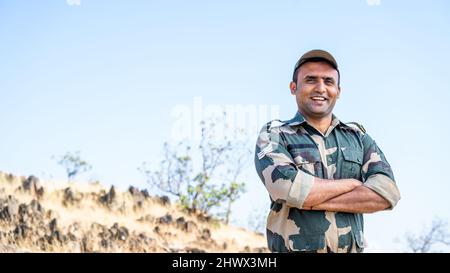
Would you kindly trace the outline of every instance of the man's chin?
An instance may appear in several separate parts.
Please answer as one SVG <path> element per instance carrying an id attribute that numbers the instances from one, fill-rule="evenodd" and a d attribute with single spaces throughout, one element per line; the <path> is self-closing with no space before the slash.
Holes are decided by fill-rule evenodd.
<path id="1" fill-rule="evenodd" d="M 331 111 L 309 111 L 306 115 L 311 117 L 315 119 L 320 119 L 328 117 L 331 113 Z"/>
<path id="2" fill-rule="evenodd" d="M 310 111 L 311 115 L 315 116 L 316 117 L 321 117 L 319 116 L 325 117 L 327 116 L 332 112 L 328 110 L 330 109 L 315 109 L 312 111 Z"/>

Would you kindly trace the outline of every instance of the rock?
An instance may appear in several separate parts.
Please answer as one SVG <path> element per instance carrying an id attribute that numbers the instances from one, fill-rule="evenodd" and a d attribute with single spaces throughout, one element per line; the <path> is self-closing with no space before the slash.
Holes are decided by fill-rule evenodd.
<path id="1" fill-rule="evenodd" d="M 68 187 L 64 189 L 63 201 L 63 205 L 67 206 L 69 204 L 73 204 L 75 201 L 75 197 L 73 192 L 71 188 L 69 187 Z"/>
<path id="2" fill-rule="evenodd" d="M 19 211 L 18 213 L 20 218 L 24 221 L 26 221 L 29 214 L 29 210 L 27 205 L 22 203 L 22 204 L 19 205 Z"/>
<path id="3" fill-rule="evenodd" d="M 140 191 L 142 192 L 141 193 L 145 199 L 149 198 L 149 194 L 147 190 L 145 189 Z"/>
<path id="4" fill-rule="evenodd" d="M 39 183 L 39 179 L 36 177 L 32 175 L 31 174 L 22 184 L 23 190 L 28 191 L 34 190 L 35 189 L 37 184 Z"/>
<path id="5" fill-rule="evenodd" d="M 136 188 L 132 186 L 130 186 L 128 190 L 129 192 L 132 196 L 135 204 L 133 206 L 134 209 L 138 208 L 142 208 L 144 202 L 146 197 L 145 197 L 143 193 Z"/>
<path id="6" fill-rule="evenodd" d="M 125 241 L 128 238 L 129 234 L 128 229 L 122 226 L 123 227 L 119 227 L 118 223 L 114 223 L 110 230 L 109 230 L 112 235 L 113 238 L 117 240 Z"/>
<path id="7" fill-rule="evenodd" d="M 33 199 L 30 204 L 29 207 L 31 208 L 31 212 L 34 214 L 40 214 L 45 213 L 44 209 L 43 208 L 39 202 L 37 200 Z"/>
<path id="8" fill-rule="evenodd" d="M 195 247 L 186 247 L 184 250 L 185 252 L 190 253 L 206 253 L 206 251 Z"/>
<path id="9" fill-rule="evenodd" d="M 131 195 L 134 196 L 138 196 L 140 195 L 140 191 L 136 188 L 134 186 L 130 186 L 128 190 Z"/>
<path id="10" fill-rule="evenodd" d="M 206 240 L 210 240 L 211 238 L 211 233 L 209 229 L 205 228 L 204 230 L 203 228 L 201 235 L 201 239 Z"/>
<path id="11" fill-rule="evenodd" d="M 35 191 L 36 195 L 38 198 L 42 198 L 42 197 L 44 194 L 44 189 L 41 185 L 41 187 L 36 189 Z"/>
<path id="12" fill-rule="evenodd" d="M 49 224 L 49 228 L 52 233 L 56 231 L 57 231 L 58 227 L 57 226 L 57 219 L 55 218 L 51 220 Z"/>
<path id="13" fill-rule="evenodd" d="M 155 243 L 155 239 L 152 238 L 147 236 L 143 233 L 139 233 L 137 238 L 139 242 L 140 242 L 145 245 L 147 245 L 147 246 Z"/>
<path id="14" fill-rule="evenodd" d="M 160 204 L 165 206 L 170 205 L 170 200 L 168 196 L 161 196 L 157 197 L 157 200 Z"/>
<path id="15" fill-rule="evenodd" d="M 9 195 L 8 198 L 7 203 L 7 207 L 9 215 L 11 218 L 15 218 L 19 211 L 19 205 L 18 200 L 13 197 L 14 196 Z"/>
<path id="16" fill-rule="evenodd" d="M 82 252 L 93 252 L 94 248 L 94 244 L 90 236 L 84 235 L 82 239 L 81 248 Z"/>
<path id="17" fill-rule="evenodd" d="M 128 191 L 131 195 L 140 199 L 146 199 L 150 196 L 149 195 L 147 190 L 142 190 L 140 191 L 139 189 L 132 186 L 131 185 L 128 189 Z"/>
<path id="18" fill-rule="evenodd" d="M 163 224 L 171 224 L 173 221 L 173 219 L 171 215 L 169 214 L 167 214 L 159 218 L 158 219 L 158 223 Z"/>
<path id="19" fill-rule="evenodd" d="M 19 211 L 19 205 L 17 200 L 13 196 L 9 195 L 7 199 L 3 199 L 2 202 L 2 207 L 0 207 L 0 219 L 3 220 L 7 221 L 11 221 L 15 218 Z"/>
<path id="20" fill-rule="evenodd" d="M 67 229 L 69 238 L 72 240 L 78 240 L 76 239 L 81 238 L 81 232 L 79 224 L 76 222 L 71 224 L 70 224 Z"/>
<path id="21" fill-rule="evenodd" d="M 176 224 L 178 228 L 182 228 L 186 222 L 184 218 L 185 217 L 180 217 L 176 219 Z"/>
<path id="22" fill-rule="evenodd" d="M 100 245 L 104 248 L 108 248 L 106 249 L 111 248 L 112 248 L 112 242 L 106 239 L 102 239 L 100 243 Z"/>
<path id="23" fill-rule="evenodd" d="M 160 234 L 160 230 L 161 231 L 159 226 L 155 226 L 153 230 L 155 233 Z"/>
<path id="24" fill-rule="evenodd" d="M 26 225 L 27 224 L 22 223 L 17 225 L 16 224 L 15 230 L 14 228 L 13 232 L 16 238 L 21 239 L 26 239 L 31 228 Z"/>
<path id="25" fill-rule="evenodd" d="M 111 205 L 114 201 L 116 197 L 116 193 L 114 185 L 113 187 L 112 185 L 108 193 L 100 197 L 100 202 L 103 204 L 107 205 Z"/>
<path id="26" fill-rule="evenodd" d="M 178 219 L 177 217 L 176 224 L 177 228 L 178 228 L 186 232 L 191 232 L 196 226 L 196 224 L 192 221 L 187 221 L 183 218 L 185 217 L 179 217 Z"/>
<path id="27" fill-rule="evenodd" d="M 41 198 L 43 196 L 44 192 L 44 188 L 41 186 L 38 178 L 32 175 L 23 181 L 22 186 L 23 190 L 26 191 L 34 193 L 39 198 Z"/>
<path id="28" fill-rule="evenodd" d="M 49 244 L 53 244 L 62 243 L 66 241 L 67 241 L 66 236 L 63 235 L 59 230 L 55 230 L 49 235 L 51 236 L 47 236 L 47 240 Z"/>

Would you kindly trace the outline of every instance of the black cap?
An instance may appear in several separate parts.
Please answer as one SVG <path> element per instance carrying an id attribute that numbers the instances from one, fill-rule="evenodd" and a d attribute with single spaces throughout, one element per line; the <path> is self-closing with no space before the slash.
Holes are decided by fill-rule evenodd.
<path id="1" fill-rule="evenodd" d="M 324 61 L 328 63 L 335 69 L 339 72 L 337 63 L 334 57 L 328 52 L 323 50 L 317 49 L 306 52 L 300 59 L 299 59 L 295 66 L 293 74 L 293 80 L 296 78 L 295 75 L 298 68 L 302 65 L 307 62 Z"/>

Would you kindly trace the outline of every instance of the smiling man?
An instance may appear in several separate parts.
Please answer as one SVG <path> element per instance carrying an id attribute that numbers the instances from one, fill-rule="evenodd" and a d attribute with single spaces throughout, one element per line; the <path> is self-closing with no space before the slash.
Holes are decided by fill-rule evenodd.
<path id="1" fill-rule="evenodd" d="M 271 201 L 271 208 L 267 221 L 267 237 L 269 249 L 274 252 L 362 252 L 364 248 L 363 214 L 392 209 L 400 199 L 400 194 L 395 182 L 392 170 L 383 153 L 374 141 L 358 123 L 342 123 L 332 112 L 340 93 L 340 74 L 336 60 L 330 53 L 322 50 L 313 50 L 304 54 L 295 65 L 292 81 L 290 85 L 291 94 L 295 96 L 298 108 L 295 117 L 286 121 L 275 120 L 267 123 L 262 129 L 257 140 L 255 155 L 255 164 L 257 172 L 268 191 Z"/>

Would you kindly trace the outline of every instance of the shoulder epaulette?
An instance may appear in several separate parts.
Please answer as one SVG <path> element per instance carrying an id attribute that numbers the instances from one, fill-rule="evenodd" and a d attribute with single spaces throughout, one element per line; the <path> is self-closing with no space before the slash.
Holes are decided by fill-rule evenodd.
<path id="1" fill-rule="evenodd" d="M 269 130 L 274 128 L 279 127 L 285 124 L 286 123 L 278 119 L 276 119 L 271 121 L 270 120 L 268 128 Z"/>
<path id="2" fill-rule="evenodd" d="M 366 131 L 364 127 L 360 124 L 356 122 L 348 122 L 344 124 L 349 125 L 347 126 L 351 127 L 360 131 L 364 134 L 366 133 Z"/>

